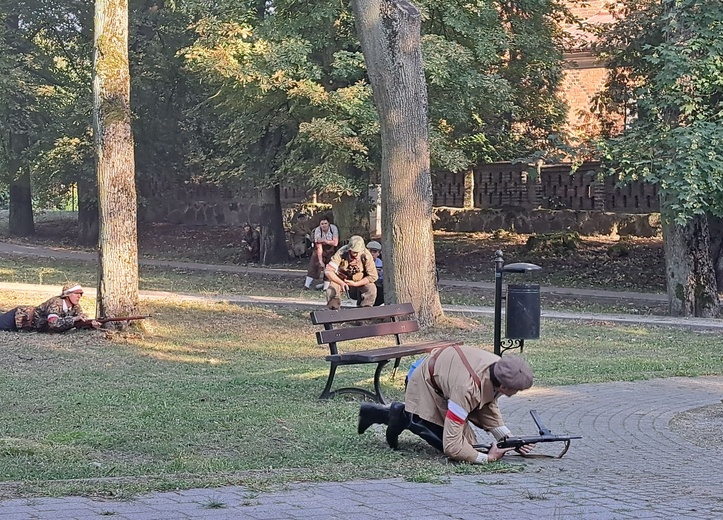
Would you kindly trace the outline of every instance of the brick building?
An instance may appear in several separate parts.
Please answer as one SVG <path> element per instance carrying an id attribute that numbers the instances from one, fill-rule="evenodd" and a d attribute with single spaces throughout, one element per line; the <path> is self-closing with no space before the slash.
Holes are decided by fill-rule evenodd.
<path id="1" fill-rule="evenodd" d="M 573 43 L 564 55 L 565 59 L 564 69 L 565 75 L 559 92 L 560 96 L 568 105 L 568 130 L 574 140 L 580 140 L 587 136 L 599 134 L 600 126 L 591 111 L 591 106 L 595 97 L 604 86 L 607 76 L 607 69 L 596 58 L 591 49 L 594 37 L 586 28 L 612 23 L 614 19 L 609 10 L 610 0 L 589 0 L 583 5 L 573 5 L 569 6 L 572 13 L 582 21 L 584 27 L 572 26 L 566 28 L 567 33 L 573 38 Z"/>

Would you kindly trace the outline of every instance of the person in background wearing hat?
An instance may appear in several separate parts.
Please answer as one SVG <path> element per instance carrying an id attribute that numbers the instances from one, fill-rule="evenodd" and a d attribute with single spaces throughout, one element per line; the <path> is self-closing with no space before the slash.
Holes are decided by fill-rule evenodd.
<path id="1" fill-rule="evenodd" d="M 86 321 L 90 319 L 84 314 L 79 302 L 83 294 L 83 289 L 79 284 L 73 282 L 65 284 L 62 288 L 60 296 L 56 296 L 37 306 L 20 306 L 7 312 L 0 316 L 0 330 L 14 331 L 63 332 L 74 327 L 77 321 Z M 93 319 L 92 324 L 94 328 L 99 328 L 101 324 Z"/>
<path id="2" fill-rule="evenodd" d="M 362 237 L 355 235 L 349 238 L 349 243 L 338 250 L 331 259 L 325 269 L 325 275 L 329 283 L 326 293 L 327 299 L 327 307 L 332 310 L 340 309 L 341 303 L 341 294 L 347 292 L 350 298 L 356 300 L 358 307 L 371 307 L 375 302 L 377 291 L 375 283 L 378 277 L 377 270 L 372 255 L 366 248 Z"/>
<path id="3" fill-rule="evenodd" d="M 505 425 L 497 404 L 498 397 L 504 395 L 509 397 L 532 386 L 533 382 L 532 370 L 522 358 L 515 356 L 500 357 L 475 347 L 463 345 L 434 350 L 412 373 L 409 379 L 404 403 L 393 402 L 389 407 L 370 403 L 362 403 L 359 414 L 358 433 L 362 434 L 372 424 L 387 424 L 386 439 L 390 447 L 397 449 L 399 435 L 405 430 L 411 431 L 453 460 L 482 464 L 499 460 L 512 448 L 500 449 L 493 442 L 488 454 L 478 452 L 472 445 L 477 441 L 469 422 L 488 432 L 498 441 L 513 434 Z M 535 445 L 527 445 L 518 450 L 527 455 Z"/>
<path id="4" fill-rule="evenodd" d="M 373 306 L 379 306 L 384 304 L 383 275 L 383 262 L 381 256 L 381 244 L 377 241 L 370 241 L 366 246 L 373 258 L 377 269 L 378 278 L 375 284 L 377 288 L 377 295 Z"/>

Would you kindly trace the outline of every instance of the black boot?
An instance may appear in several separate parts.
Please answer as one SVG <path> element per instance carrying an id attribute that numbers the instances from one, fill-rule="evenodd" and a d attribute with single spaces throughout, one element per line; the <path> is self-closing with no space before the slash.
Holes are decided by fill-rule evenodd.
<path id="1" fill-rule="evenodd" d="M 408 427 L 410 420 L 409 414 L 405 410 L 405 406 L 403 402 L 393 402 L 390 407 L 389 412 L 389 417 L 388 426 L 386 432 L 386 439 L 390 447 L 396 450 L 398 447 L 398 436 Z"/>
<path id="2" fill-rule="evenodd" d="M 359 412 L 358 433 L 362 434 L 373 424 L 389 424 L 389 408 L 385 406 L 373 403 L 362 403 Z"/>
<path id="3" fill-rule="evenodd" d="M 443 428 L 433 423 L 424 420 L 415 415 L 413 415 L 409 421 L 408 428 L 411 432 L 419 436 L 429 444 L 441 452 L 443 452 L 443 442 L 442 438 L 443 434 Z"/>

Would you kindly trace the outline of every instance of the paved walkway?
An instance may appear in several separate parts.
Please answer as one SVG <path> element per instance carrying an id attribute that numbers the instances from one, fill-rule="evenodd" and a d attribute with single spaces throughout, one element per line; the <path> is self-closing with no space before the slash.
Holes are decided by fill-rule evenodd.
<path id="1" fill-rule="evenodd" d="M 139 265 L 169 267 L 173 268 L 249 274 L 272 274 L 282 276 L 288 275 L 304 278 L 307 269 L 274 268 L 230 265 L 219 265 L 199 263 L 148 259 L 139 259 Z M 551 294 L 573 296 L 580 296 L 599 299 L 611 299 L 631 301 L 666 302 L 668 297 L 664 294 L 623 291 L 610 291 L 594 289 L 583 289 L 548 287 L 541 287 L 541 292 Z M 20 256 L 30 256 L 49 257 L 79 261 L 97 261 L 97 255 L 93 253 L 56 248 L 50 248 L 24 245 L 0 241 L 0 254 L 12 254 Z M 489 290 L 494 290 L 494 282 L 476 282 L 441 279 L 438 283 L 443 286 L 472 287 Z M 490 278 L 494 276 L 492 260 L 490 262 Z"/>
<path id="2" fill-rule="evenodd" d="M 683 327 L 702 330 L 723 330 L 723 320 L 695 318 L 676 318 L 661 316 L 550 311 L 542 309 L 542 317 L 547 319 L 576 320 L 595 322 L 638 323 L 651 325 Z M 156 291 L 142 291 L 141 296 L 145 298 L 182 298 L 188 300 L 211 300 L 242 304 L 267 304 L 318 307 L 321 300 L 294 298 L 282 298 L 238 295 L 204 296 Z M 139 259 L 141 265 L 157 266 L 191 270 L 260 274 L 272 274 L 282 276 L 296 276 L 301 279 L 305 274 L 305 270 L 298 269 L 251 267 L 231 265 L 220 265 L 162 260 Z M 540 291 L 544 293 L 604 300 L 662 302 L 668 301 L 664 294 L 549 287 L 542 286 Z M 0 254 L 47 257 L 79 261 L 95 261 L 97 257 L 92 253 L 64 249 L 22 245 L 0 241 Z M 444 309 L 448 312 L 467 314 L 493 315 L 495 310 L 491 307 L 445 305 Z M 439 283 L 443 286 L 475 287 L 484 290 L 494 290 L 494 283 L 480 282 L 449 280 L 442 279 Z M 45 291 L 41 286 L 24 284 L 0 283 L 0 287 L 30 291 L 36 290 Z"/>
<path id="3" fill-rule="evenodd" d="M 669 423 L 676 414 L 698 408 L 720 406 L 723 396 L 723 377 L 661 379 L 643 382 L 620 382 L 533 389 L 511 399 L 504 398 L 500 404 L 509 425 L 518 433 L 534 433 L 534 426 L 528 412 L 536 408 L 553 432 L 584 435 L 561 460 L 508 458 L 524 467 L 523 472 L 454 477 L 444 484 L 411 483 L 396 479 L 339 483 L 295 484 L 282 491 L 259 494 L 243 487 L 231 487 L 148 494 L 126 502 L 78 497 L 0 500 L 0 520 L 48 519 L 89 519 L 107 517 L 127 520 L 226 519 L 272 520 L 371 519 L 412 518 L 416 520 L 449 519 L 541 520 L 688 519 L 715 519 L 723 517 L 723 497 L 719 469 L 723 464 L 723 442 L 710 442 L 709 448 L 697 446 L 673 431 Z M 224 297 L 219 300 L 253 303 L 320 305 L 320 301 L 271 298 Z M 638 321 L 656 320 L 659 324 L 693 326 L 690 321 L 659 317 L 619 316 L 619 320 Z M 144 291 L 144 297 L 202 299 L 198 296 Z M 491 313 L 492 309 L 448 306 L 447 311 Z M 4 283 L 0 286 L 28 290 L 48 291 L 49 287 Z M 707 328 L 723 328 L 721 320 L 704 320 Z M 609 315 L 592 315 L 587 318 L 602 322 L 616 318 Z M 387 450 L 381 429 L 376 433 L 380 450 Z M 401 446 L 417 440 L 407 432 L 401 436 Z M 561 318 L 586 319 L 583 314 L 559 313 Z M 219 268 L 175 263 L 185 268 Z M 710 347 L 721 348 L 721 343 L 715 335 Z M 720 439 L 720 428 L 712 433 Z M 538 452 L 553 445 L 539 446 Z"/>
<path id="4" fill-rule="evenodd" d="M 723 376 L 580 385 L 554 388 L 536 388 L 500 403 L 509 425 L 517 432 L 533 433 L 535 427 L 527 411 L 537 409 L 553 432 L 584 435 L 561 460 L 508 458 L 525 469 L 519 473 L 484 474 L 455 477 L 445 484 L 412 483 L 397 479 L 294 485 L 283 491 L 258 494 L 243 487 L 232 487 L 147 494 L 125 502 L 77 497 L 0 501 L 0 518 L 4 520 L 40 519 L 44 520 L 110 518 L 129 520 L 204 520 L 227 519 L 272 520 L 296 519 L 313 520 L 339 519 L 352 520 L 411 518 L 418 520 L 457 519 L 533 520 L 714 519 L 723 517 L 723 496 L 720 473 L 723 462 L 723 445 L 713 441 L 708 449 L 693 445 L 670 430 L 669 423 L 677 412 L 720 404 L 723 393 Z M 400 447 L 417 440 L 406 431 L 400 439 Z M 377 434 L 379 450 L 387 450 L 381 430 Z"/>

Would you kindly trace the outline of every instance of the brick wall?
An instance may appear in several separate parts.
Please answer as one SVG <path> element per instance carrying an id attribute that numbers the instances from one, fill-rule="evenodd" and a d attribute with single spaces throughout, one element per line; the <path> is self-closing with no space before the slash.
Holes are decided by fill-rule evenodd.
<path id="1" fill-rule="evenodd" d="M 601 127 L 591 111 L 594 98 L 603 88 L 608 75 L 604 64 L 598 62 L 590 49 L 596 38 L 592 33 L 574 24 L 565 27 L 566 33 L 572 40 L 565 54 L 564 75 L 558 94 L 568 107 L 567 128 L 574 143 L 600 134 Z M 609 11 L 610 2 L 603 0 L 590 0 L 583 5 L 571 4 L 567 7 L 588 27 L 600 26 L 614 21 Z"/>
<path id="2" fill-rule="evenodd" d="M 571 3 L 567 5 L 568 8 L 575 16 L 584 20 L 592 17 L 599 13 L 608 11 L 607 5 L 611 3 L 610 0 L 588 0 L 583 3 L 585 4 L 577 3 Z"/>
<path id="3" fill-rule="evenodd" d="M 600 131 L 600 124 L 591 111 L 594 97 L 603 89 L 607 76 L 607 69 L 593 63 L 591 56 L 584 56 L 580 53 L 568 55 L 564 72 L 564 76 L 558 94 L 568 107 L 567 130 L 575 141 L 581 140 L 585 137 L 598 135 Z"/>

